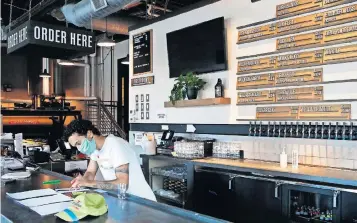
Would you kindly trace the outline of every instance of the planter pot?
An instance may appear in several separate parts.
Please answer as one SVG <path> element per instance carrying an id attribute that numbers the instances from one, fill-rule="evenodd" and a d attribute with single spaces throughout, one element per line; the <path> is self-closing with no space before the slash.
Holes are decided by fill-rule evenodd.
<path id="1" fill-rule="evenodd" d="M 187 89 L 183 88 L 185 89 L 182 89 L 182 100 L 185 100 L 187 96 Z"/>
<path id="2" fill-rule="evenodd" d="M 198 93 L 198 89 L 197 89 L 194 87 L 188 87 L 187 90 L 187 98 L 190 99 L 188 100 L 197 99 Z"/>

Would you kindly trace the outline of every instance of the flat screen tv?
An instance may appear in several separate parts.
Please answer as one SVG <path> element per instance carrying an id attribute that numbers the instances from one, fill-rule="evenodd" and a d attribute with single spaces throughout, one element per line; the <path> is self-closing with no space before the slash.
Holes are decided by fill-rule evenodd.
<path id="1" fill-rule="evenodd" d="M 227 70 L 226 50 L 225 41 L 224 17 L 221 17 L 179 30 L 167 33 L 167 43 L 169 66 L 170 74 L 170 78 L 178 77 L 181 73 L 185 73 L 191 71 L 195 72 L 198 74 L 214 72 L 223 70 Z"/>

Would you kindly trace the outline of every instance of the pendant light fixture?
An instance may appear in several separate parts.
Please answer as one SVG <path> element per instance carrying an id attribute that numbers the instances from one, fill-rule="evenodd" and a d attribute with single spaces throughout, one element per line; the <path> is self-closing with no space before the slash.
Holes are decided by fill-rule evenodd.
<path id="1" fill-rule="evenodd" d="M 112 47 L 116 45 L 114 44 L 116 44 L 114 40 L 108 38 L 107 33 L 107 16 L 106 18 L 106 31 L 104 37 L 98 41 L 97 45 L 100 47 Z"/>
<path id="2" fill-rule="evenodd" d="M 50 78 L 51 76 L 47 71 L 47 69 L 44 69 L 44 70 L 39 76 L 43 78 Z"/>
<path id="3" fill-rule="evenodd" d="M 47 58 L 42 58 L 42 64 L 43 72 L 39 74 L 39 77 L 44 78 L 50 78 L 51 76 L 47 71 L 48 68 L 49 70 L 49 59 Z"/>
<path id="4" fill-rule="evenodd" d="M 127 54 L 127 55 L 121 63 L 127 65 L 129 65 L 129 54 Z"/>

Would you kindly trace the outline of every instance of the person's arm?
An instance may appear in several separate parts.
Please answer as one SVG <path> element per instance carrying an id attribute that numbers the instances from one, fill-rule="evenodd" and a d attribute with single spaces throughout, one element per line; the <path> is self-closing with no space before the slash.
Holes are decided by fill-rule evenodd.
<path id="1" fill-rule="evenodd" d="M 75 178 L 71 181 L 72 188 L 73 187 L 79 187 L 78 182 L 78 181 L 83 180 L 91 181 L 95 179 L 95 175 L 96 175 L 98 169 L 98 165 L 96 161 L 92 160 L 91 159 L 88 165 L 87 169 L 84 175 L 83 176 L 80 174 Z"/>
<path id="2" fill-rule="evenodd" d="M 89 164 L 85 173 L 83 176 L 86 180 L 94 180 L 98 169 L 98 165 L 96 161 L 92 160 L 90 160 Z"/>
<path id="3" fill-rule="evenodd" d="M 129 164 L 125 164 L 115 168 L 116 180 L 109 181 L 105 181 L 85 180 L 80 180 L 78 186 L 83 186 L 101 189 L 108 190 L 116 190 L 119 183 L 129 184 Z"/>

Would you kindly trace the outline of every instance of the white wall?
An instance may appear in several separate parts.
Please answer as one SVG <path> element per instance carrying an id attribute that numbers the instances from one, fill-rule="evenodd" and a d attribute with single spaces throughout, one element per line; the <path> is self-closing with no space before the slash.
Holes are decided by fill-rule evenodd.
<path id="1" fill-rule="evenodd" d="M 97 52 L 97 65 L 98 63 L 97 70 L 97 84 L 99 87 L 99 92 L 97 92 L 100 97 L 102 97 L 102 100 L 107 101 L 111 100 L 111 87 L 113 90 L 113 101 L 117 101 L 117 95 L 118 89 L 117 80 L 118 76 L 117 65 L 117 60 L 126 57 L 128 53 L 129 49 L 129 41 L 125 40 L 116 44 L 114 48 L 113 65 L 113 85 L 111 85 L 111 57 L 110 48 L 103 48 L 103 58 L 107 57 L 104 61 L 104 76 L 103 73 L 103 65 L 101 64 L 100 55 L 101 52 Z"/>
<path id="2" fill-rule="evenodd" d="M 237 35 L 237 31 L 236 27 L 252 23 L 261 21 L 275 17 L 275 8 L 277 4 L 285 3 L 290 0 L 278 0 L 260 1 L 252 4 L 250 0 L 222 0 L 215 3 L 141 28 L 130 32 L 130 40 L 133 35 L 151 29 L 153 30 L 153 73 L 144 75 L 147 76 L 154 75 L 156 84 L 136 87 L 130 87 L 130 109 L 135 109 L 135 95 L 146 94 L 150 94 L 150 103 L 151 111 L 150 120 L 139 120 L 135 122 L 144 123 L 186 123 L 209 124 L 237 124 L 236 119 L 255 118 L 255 114 L 256 106 L 236 106 L 237 95 L 236 84 L 237 61 L 235 57 L 270 52 L 275 50 L 275 38 L 241 45 L 236 45 Z M 173 84 L 173 79 L 169 79 L 169 72 L 167 52 L 166 33 L 180 29 L 215 18 L 224 16 L 226 25 L 228 63 L 229 69 L 226 71 L 202 75 L 201 77 L 208 81 L 204 91 L 202 91 L 200 97 L 205 98 L 210 97 L 214 97 L 214 92 L 213 87 L 216 83 L 218 78 L 222 79 L 226 88 L 225 96 L 232 99 L 231 105 L 204 107 L 182 108 L 164 108 L 164 101 L 168 101 L 168 97 Z M 323 66 L 324 70 L 324 80 L 328 81 L 355 78 L 357 63 L 350 63 L 346 64 L 327 65 Z M 357 83 L 345 83 L 343 84 L 335 84 L 325 85 L 324 90 L 324 99 L 332 99 L 356 98 L 357 94 Z M 167 119 L 162 121 L 157 118 L 156 111 L 167 113 Z M 357 103 L 352 103 L 352 118 L 357 119 Z M 130 69 L 131 79 L 133 71 L 131 65 Z M 132 49 L 132 42 L 130 41 L 130 54 Z"/>

